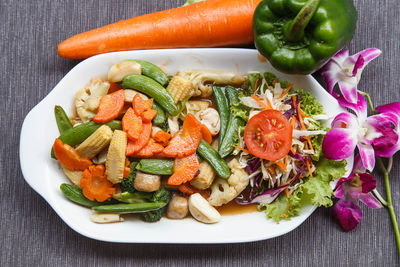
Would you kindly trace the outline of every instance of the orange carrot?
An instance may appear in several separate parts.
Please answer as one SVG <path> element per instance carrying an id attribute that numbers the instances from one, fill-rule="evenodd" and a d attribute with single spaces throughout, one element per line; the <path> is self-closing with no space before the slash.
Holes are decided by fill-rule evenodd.
<path id="1" fill-rule="evenodd" d="M 144 112 L 151 109 L 153 104 L 153 99 L 145 100 L 138 94 L 136 94 L 133 99 L 132 101 L 132 105 L 136 115 L 141 116 L 143 112 Z"/>
<path id="2" fill-rule="evenodd" d="M 124 105 L 124 101 L 125 97 L 124 92 L 123 90 L 119 90 L 115 92 L 101 97 L 97 114 L 96 115 L 93 120 L 96 123 L 105 123 L 114 119 L 117 118 L 122 109 Z"/>
<path id="3" fill-rule="evenodd" d="M 295 129 L 296 127 L 296 121 L 297 121 L 295 116 L 293 114 L 292 117 L 291 123 L 292 129 Z"/>
<path id="4" fill-rule="evenodd" d="M 206 125 L 202 124 L 201 127 L 201 131 L 203 139 L 209 144 L 211 144 L 212 140 L 212 135 L 210 131 Z"/>
<path id="5" fill-rule="evenodd" d="M 156 115 L 157 115 L 157 111 L 153 109 L 148 109 L 150 110 L 147 110 L 142 113 L 142 117 L 143 121 L 147 122 L 151 122 Z"/>
<path id="6" fill-rule="evenodd" d="M 108 94 L 114 93 L 115 92 L 123 88 L 118 84 L 112 82 L 108 82 L 110 83 L 110 87 L 108 91 Z"/>
<path id="7" fill-rule="evenodd" d="M 184 194 L 189 196 L 196 193 L 200 193 L 205 199 L 209 198 L 210 194 L 207 190 L 200 190 L 194 187 L 188 182 L 181 184 L 178 188 L 178 190 Z"/>
<path id="8" fill-rule="evenodd" d="M 265 109 L 267 110 L 272 109 L 272 107 L 269 101 L 268 102 L 269 105 L 268 105 L 263 102 L 262 101 L 261 99 L 256 96 L 257 95 L 252 94 L 251 97 L 259 104 Z"/>
<path id="9" fill-rule="evenodd" d="M 174 162 L 173 171 L 173 175 L 168 178 L 167 184 L 172 185 L 180 185 L 193 179 L 199 170 L 199 165 L 198 158 L 196 153 L 194 153 L 190 155 L 182 158 L 175 158 Z"/>
<path id="10" fill-rule="evenodd" d="M 111 197 L 115 191 L 115 187 L 107 178 L 105 172 L 105 167 L 102 165 L 98 165 L 96 166 L 92 165 L 82 173 L 82 177 L 80 181 L 80 184 L 82 188 L 82 191 L 85 197 L 91 200 L 95 200 L 101 202 L 105 201 Z"/>
<path id="11" fill-rule="evenodd" d="M 142 130 L 137 140 L 133 141 L 129 139 L 128 140 L 126 151 L 126 155 L 129 156 L 137 152 L 145 146 L 149 141 L 151 136 L 152 128 L 152 124 L 150 123 L 143 123 L 142 126 Z"/>
<path id="12" fill-rule="evenodd" d="M 188 156 L 192 154 L 196 151 L 199 144 L 202 138 L 201 127 L 202 124 L 190 113 L 185 117 L 183 124 L 182 129 L 176 134 L 174 136 L 171 140 L 168 146 L 164 149 L 163 153 L 168 157 L 176 157 L 180 158 Z"/>
<path id="13" fill-rule="evenodd" d="M 287 187 L 284 191 L 287 198 L 289 198 L 289 192 Z"/>
<path id="14" fill-rule="evenodd" d="M 149 158 L 156 154 L 160 153 L 162 152 L 164 148 L 162 145 L 155 142 L 154 139 L 150 138 L 150 139 L 146 145 L 141 149 L 137 152 L 130 155 L 130 156 L 140 158 Z"/>
<path id="15" fill-rule="evenodd" d="M 167 146 L 169 142 L 169 140 L 173 137 L 168 133 L 164 131 L 160 130 L 158 131 L 157 131 L 153 137 L 155 141 L 159 143 L 164 146 Z"/>
<path id="16" fill-rule="evenodd" d="M 283 98 L 289 91 L 292 87 L 293 85 L 294 84 L 290 84 L 287 88 L 279 97 L 279 99 Z"/>
<path id="17" fill-rule="evenodd" d="M 204 47 L 215 47 L 244 45 L 253 43 L 253 36 L 252 23 L 254 10 L 262 0 L 209 0 L 191 5 L 157 12 L 131 18 L 78 34 L 64 41 L 58 45 L 58 52 L 60 56 L 65 58 L 80 59 L 103 53 L 117 51 L 165 48 Z"/>
<path id="18" fill-rule="evenodd" d="M 122 123 L 123 131 L 127 133 L 127 136 L 130 140 L 134 141 L 138 139 L 141 133 L 142 127 L 142 121 L 141 117 L 137 116 L 131 107 L 126 112 L 122 119 Z"/>
<path id="19" fill-rule="evenodd" d="M 93 164 L 91 160 L 83 158 L 81 158 L 78 152 L 73 148 L 67 144 L 64 144 L 60 139 L 56 139 L 53 146 L 55 156 L 60 162 L 62 164 L 69 169 L 75 171 L 84 170 Z"/>
<path id="20" fill-rule="evenodd" d="M 124 171 L 123 176 L 124 178 L 128 178 L 128 177 L 130 173 L 130 168 L 128 167 L 124 167 Z"/>
<path id="21" fill-rule="evenodd" d="M 310 175 L 310 178 L 314 177 L 313 176 L 310 165 L 309 160 L 310 159 L 306 158 L 306 165 Z"/>
<path id="22" fill-rule="evenodd" d="M 248 151 L 248 150 L 235 145 L 232 145 L 233 147 L 247 153 L 250 155 L 252 154 Z"/>

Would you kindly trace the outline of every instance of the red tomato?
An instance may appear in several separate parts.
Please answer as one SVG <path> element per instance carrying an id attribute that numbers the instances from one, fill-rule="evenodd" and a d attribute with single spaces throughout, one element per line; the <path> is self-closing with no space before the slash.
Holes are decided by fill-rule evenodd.
<path id="1" fill-rule="evenodd" d="M 280 111 L 274 110 L 265 110 L 253 116 L 247 123 L 244 134 L 244 139 L 247 147 L 250 153 L 260 158 L 273 161 L 276 161 L 288 154 L 292 143 L 292 128 L 289 121 Z"/>

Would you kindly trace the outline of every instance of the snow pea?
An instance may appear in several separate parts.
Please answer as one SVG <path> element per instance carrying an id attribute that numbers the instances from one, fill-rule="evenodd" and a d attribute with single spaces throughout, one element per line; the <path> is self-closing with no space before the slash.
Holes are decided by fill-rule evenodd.
<path id="1" fill-rule="evenodd" d="M 72 128 L 74 128 L 73 127 L 70 120 L 66 114 L 64 110 L 61 106 L 56 105 L 54 108 L 54 112 L 56 121 L 60 134 L 61 134 Z"/>
<path id="2" fill-rule="evenodd" d="M 172 175 L 173 173 L 173 167 L 174 161 L 169 159 L 141 159 L 137 165 L 136 168 L 138 170 L 147 173 L 161 175 Z"/>
<path id="3" fill-rule="evenodd" d="M 155 100 L 165 111 L 171 115 L 177 115 L 178 109 L 172 97 L 166 89 L 153 79 L 143 75 L 137 75 L 133 74 L 135 75 L 130 75 L 125 77 L 122 82 L 122 88 L 130 88 L 136 90 L 149 96 Z"/>
<path id="4" fill-rule="evenodd" d="M 202 140 L 199 145 L 197 149 L 197 153 L 213 167 L 217 175 L 222 178 L 226 179 L 230 177 L 231 173 L 229 168 L 227 164 L 221 157 L 217 151 L 206 142 Z"/>
<path id="5" fill-rule="evenodd" d="M 130 213 L 141 213 L 154 210 L 157 210 L 167 205 L 163 202 L 141 202 L 143 203 L 139 203 L 119 204 L 109 205 L 93 206 L 92 209 L 97 211 L 123 214 Z"/>
<path id="6" fill-rule="evenodd" d="M 230 113 L 228 103 L 226 98 L 221 87 L 219 86 L 213 85 L 213 94 L 218 110 L 220 118 L 220 129 L 219 136 L 220 140 L 223 140 L 225 134 L 229 119 Z"/>
<path id="7" fill-rule="evenodd" d="M 169 79 L 166 73 L 163 71 L 157 66 L 147 61 L 136 59 L 132 59 L 132 61 L 134 61 L 140 64 L 141 66 L 141 74 L 150 78 L 151 78 L 163 86 L 164 86 L 168 83 Z"/>

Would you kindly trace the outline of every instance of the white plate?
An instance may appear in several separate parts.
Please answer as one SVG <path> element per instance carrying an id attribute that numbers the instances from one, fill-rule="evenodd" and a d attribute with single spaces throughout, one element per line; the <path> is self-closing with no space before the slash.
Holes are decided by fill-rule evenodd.
<path id="1" fill-rule="evenodd" d="M 133 216 L 125 216 L 125 221 L 121 223 L 109 224 L 95 224 L 90 221 L 91 210 L 72 203 L 63 196 L 59 188 L 60 184 L 68 182 L 56 161 L 50 158 L 50 149 L 55 139 L 59 134 L 53 113 L 54 105 L 60 105 L 70 114 L 75 93 L 93 77 L 105 75 L 113 64 L 125 59 L 143 59 L 165 68 L 168 73 L 172 74 L 179 70 L 188 69 L 211 69 L 235 71 L 245 73 L 252 71 L 268 71 L 275 72 L 280 78 L 288 80 L 294 83 L 296 88 L 309 89 L 323 105 L 327 114 L 333 116 L 342 111 L 335 99 L 328 94 L 317 82 L 312 76 L 287 75 L 278 73 L 267 63 L 259 61 L 257 51 L 249 49 L 219 49 L 183 49 L 134 51 L 110 53 L 92 57 L 76 65 L 39 104 L 34 107 L 25 118 L 21 131 L 20 146 L 20 157 L 22 172 L 28 184 L 46 200 L 67 225 L 82 235 L 95 239 L 112 242 L 141 243 L 232 243 L 253 241 L 267 239 L 282 235 L 296 228 L 312 214 L 316 207 L 312 206 L 304 207 L 299 216 L 293 218 L 289 221 L 282 221 L 278 224 L 271 220 L 267 220 L 264 213 L 256 212 L 231 216 L 224 216 L 219 223 L 211 225 L 202 224 L 189 217 L 183 220 L 171 220 L 164 218 L 158 223 L 146 223 Z"/>

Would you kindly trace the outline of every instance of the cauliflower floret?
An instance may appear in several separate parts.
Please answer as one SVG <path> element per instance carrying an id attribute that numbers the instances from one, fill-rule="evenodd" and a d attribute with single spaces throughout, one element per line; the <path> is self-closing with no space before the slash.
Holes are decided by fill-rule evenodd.
<path id="1" fill-rule="evenodd" d="M 205 109 L 200 111 L 195 114 L 196 119 L 201 123 L 205 125 L 210 131 L 212 135 L 216 135 L 219 133 L 220 129 L 220 119 L 218 111 L 213 108 L 207 108 Z"/>
<path id="2" fill-rule="evenodd" d="M 235 157 L 228 163 L 229 169 L 230 167 L 232 173 L 230 177 L 226 180 L 220 178 L 216 179 L 211 187 L 211 194 L 208 200 L 211 205 L 216 206 L 220 206 L 227 203 L 232 200 L 236 197 L 246 188 L 249 183 L 248 174 L 241 168 L 239 163 Z"/>
<path id="3" fill-rule="evenodd" d="M 98 78 L 92 78 L 88 84 L 77 92 L 75 96 L 75 105 L 76 111 L 82 122 L 86 122 L 92 120 L 96 115 L 99 104 L 100 98 L 105 95 L 106 95 L 108 91 L 110 86 L 109 82 L 102 80 Z"/>
<path id="4" fill-rule="evenodd" d="M 193 86 L 195 91 L 193 96 L 209 97 L 212 93 L 212 87 L 205 83 L 212 83 L 224 85 L 240 85 L 246 80 L 245 76 L 234 72 L 219 71 L 205 70 L 189 70 L 183 71 L 178 73 L 178 75 L 186 78 L 192 81 Z"/>

